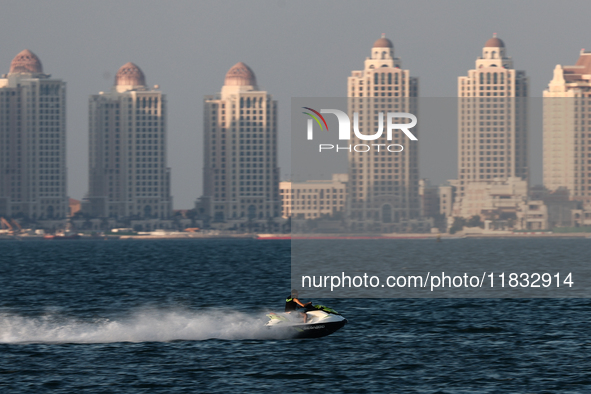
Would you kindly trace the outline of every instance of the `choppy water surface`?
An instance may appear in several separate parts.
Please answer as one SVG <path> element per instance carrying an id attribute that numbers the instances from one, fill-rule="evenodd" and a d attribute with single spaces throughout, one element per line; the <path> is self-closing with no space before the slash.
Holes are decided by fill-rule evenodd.
<path id="1" fill-rule="evenodd" d="M 109 242 L 93 241 L 0 242 L 0 392 L 87 392 L 164 393 L 187 392 L 298 392 L 495 393 L 518 392 L 547 393 L 582 393 L 591 391 L 590 331 L 591 303 L 588 299 L 431 299 L 350 299 L 318 300 L 340 311 L 351 323 L 331 336 L 312 340 L 276 340 L 260 324 L 266 310 L 281 309 L 290 284 L 290 245 L 289 241 L 204 240 L 200 241 Z M 516 242 L 533 242 L 528 240 L 466 240 L 452 241 L 479 243 L 483 253 Z M 437 244 L 409 240 L 399 251 L 419 249 L 437 255 Z M 574 248 L 589 249 L 590 240 L 569 240 Z"/>

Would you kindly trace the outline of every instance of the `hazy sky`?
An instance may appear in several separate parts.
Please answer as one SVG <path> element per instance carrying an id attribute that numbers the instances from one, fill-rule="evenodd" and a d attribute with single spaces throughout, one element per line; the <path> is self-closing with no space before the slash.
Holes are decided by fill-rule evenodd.
<path id="1" fill-rule="evenodd" d="M 346 79 L 352 70 L 361 69 L 373 43 L 383 32 L 394 42 L 395 54 L 419 81 L 420 95 L 424 97 L 455 97 L 457 78 L 471 69 L 485 42 L 495 31 L 506 44 L 508 55 L 513 57 L 515 68 L 526 71 L 530 79 L 530 96 L 540 96 L 550 80 L 556 64 L 575 64 L 581 48 L 591 48 L 590 1 L 376 1 L 148 1 L 102 1 L 89 2 L 75 1 L 0 1 L 0 73 L 7 73 L 13 57 L 26 47 L 38 55 L 46 72 L 67 82 L 68 177 L 70 197 L 84 198 L 88 185 L 88 96 L 110 88 L 118 68 L 130 60 L 144 71 L 148 85 L 159 84 L 168 99 L 168 164 L 172 171 L 172 191 L 175 209 L 191 208 L 202 189 L 202 96 L 219 92 L 228 69 L 240 60 L 248 64 L 256 74 L 259 86 L 272 94 L 279 102 L 280 165 L 283 174 L 289 173 L 290 97 L 337 97 L 346 94 Z M 438 155 L 428 154 L 431 148 L 421 150 L 421 175 L 439 183 L 456 176 L 455 131 L 449 130 L 448 144 L 436 147 Z M 537 125 L 531 129 L 533 183 L 541 183 L 541 129 Z"/>

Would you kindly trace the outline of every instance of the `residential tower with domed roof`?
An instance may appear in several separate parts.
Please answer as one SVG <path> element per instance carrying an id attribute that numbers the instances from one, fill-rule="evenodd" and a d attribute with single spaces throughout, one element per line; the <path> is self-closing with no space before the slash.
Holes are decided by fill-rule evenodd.
<path id="1" fill-rule="evenodd" d="M 487 40 L 482 50 L 482 56 L 476 59 L 476 69 L 469 70 L 467 76 L 459 76 L 458 82 L 458 178 L 455 185 L 459 197 L 464 197 L 468 184 L 476 182 L 481 183 L 502 182 L 513 177 L 528 180 L 528 139 L 527 110 L 528 81 L 525 71 L 514 70 L 512 58 L 507 56 L 504 42 L 495 35 Z"/>
<path id="2" fill-rule="evenodd" d="M 404 151 L 397 153 L 392 153 L 383 148 L 362 152 L 353 150 L 349 152 L 349 175 L 347 209 L 347 218 L 350 230 L 355 232 L 376 231 L 387 233 L 393 232 L 422 231 L 425 224 L 420 219 L 418 141 L 410 141 L 399 128 L 392 131 L 392 140 L 388 140 L 386 133 L 372 143 L 385 145 L 398 144 L 404 145 Z M 359 130 L 363 134 L 374 135 L 379 128 L 378 115 L 382 113 L 385 120 L 387 112 L 396 112 L 417 114 L 418 78 L 410 76 L 410 71 L 401 68 L 401 61 L 394 56 L 394 45 L 383 35 L 372 45 L 370 57 L 366 58 L 364 70 L 354 71 L 348 78 L 347 90 L 349 119 L 354 119 L 354 114 L 358 115 Z M 368 143 L 353 135 L 351 145 Z M 417 127 L 412 127 L 412 133 L 420 139 Z M 395 119 L 395 123 L 405 123 L 407 119 Z"/>
<path id="3" fill-rule="evenodd" d="M 12 60 L 8 74 L 3 74 L 0 82 L 0 217 L 17 217 L 33 220 L 64 220 L 68 214 L 66 160 L 66 82 L 43 73 L 42 63 L 34 53 L 25 48 Z"/>
<path id="4" fill-rule="evenodd" d="M 168 219 L 172 214 L 172 198 L 170 194 L 170 170 L 167 165 L 167 119 L 166 96 L 159 90 L 157 85 L 152 88 L 148 87 L 143 71 L 133 63 L 129 62 L 120 67 L 115 77 L 115 83 L 109 91 L 90 96 L 89 105 L 89 186 L 88 193 L 83 203 L 83 211 L 95 217 L 134 220 L 143 220 L 143 230 L 153 230 L 150 223 L 157 219 Z"/>
<path id="5" fill-rule="evenodd" d="M 267 92 L 259 89 L 254 72 L 244 62 L 238 62 L 227 73 L 220 94 L 204 97 L 204 144 L 203 195 L 195 205 L 202 217 L 221 228 L 247 228 L 253 230 L 266 228 L 281 215 L 279 192 L 279 169 L 277 165 L 277 104 Z"/>
<path id="6" fill-rule="evenodd" d="M 458 77 L 458 178 L 449 181 L 449 185 L 440 187 L 441 213 L 446 215 L 450 228 L 458 217 L 468 219 L 478 215 L 485 224 L 501 230 L 510 220 L 515 220 L 515 229 L 546 229 L 544 222 L 547 218 L 540 209 L 528 216 L 528 207 L 536 207 L 535 202 L 521 206 L 528 193 L 528 81 L 525 71 L 514 70 L 512 58 L 507 55 L 504 42 L 495 35 L 484 43 L 481 56 L 476 59 L 475 68 L 468 71 L 468 75 Z"/>

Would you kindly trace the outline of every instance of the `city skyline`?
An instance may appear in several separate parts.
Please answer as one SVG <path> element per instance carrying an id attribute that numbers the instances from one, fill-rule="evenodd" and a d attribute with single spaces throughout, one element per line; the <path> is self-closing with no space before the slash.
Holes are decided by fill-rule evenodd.
<path id="1" fill-rule="evenodd" d="M 502 65 L 503 68 L 507 68 L 512 69 L 512 58 L 505 58 L 504 48 L 504 44 L 501 40 L 496 37 L 496 34 L 493 34 L 493 38 L 489 39 L 485 45 L 483 49 L 483 56 L 478 58 L 476 63 L 478 68 L 482 68 L 484 64 L 487 67 L 491 67 L 490 65 L 482 63 L 483 61 L 486 62 L 503 62 L 508 63 Z M 142 71 L 134 64 L 129 62 L 122 66 L 114 79 L 116 79 L 116 85 L 112 89 L 120 90 L 117 87 L 119 83 L 118 80 L 122 69 L 128 66 L 134 69 L 138 69 L 136 71 L 141 74 L 141 86 L 139 86 L 140 90 L 147 90 L 147 85 L 145 81 L 145 78 Z M 18 54 L 12 62 L 11 69 L 11 73 L 14 67 L 14 62 L 20 58 L 20 57 L 25 56 L 31 57 L 40 65 L 41 64 L 38 58 L 32 52 L 27 49 L 25 49 Z M 527 146 L 524 139 L 522 147 L 522 152 L 521 153 L 524 158 L 524 164 L 522 164 L 522 172 L 521 176 L 526 176 L 526 172 L 523 170 L 527 171 Z M 487 50 L 490 50 L 489 46 L 496 47 L 493 49 L 500 49 L 501 53 L 499 54 L 500 58 L 496 60 L 487 59 Z M 382 41 L 387 42 L 389 45 L 377 45 L 378 47 L 385 46 L 389 47 L 391 52 L 389 57 L 393 57 L 393 45 L 390 40 L 386 39 L 384 34 L 382 34 L 382 38 L 378 39 L 374 45 L 373 51 L 381 48 L 375 48 L 376 44 Z M 459 76 L 458 81 L 459 79 L 458 92 L 458 97 L 466 95 L 463 93 L 465 83 L 469 84 L 466 77 Z M 527 90 L 527 79 L 524 72 L 520 71 L 512 78 L 515 80 L 524 79 L 522 80 L 526 81 L 521 84 L 525 84 L 522 88 L 523 91 Z M 413 93 L 415 96 L 418 89 L 418 78 L 414 77 L 410 77 L 407 75 L 407 77 L 413 86 L 412 89 L 415 93 Z M 89 193 L 86 193 L 85 196 L 93 198 L 96 197 L 91 193 L 92 187 L 96 180 L 97 179 L 93 180 L 92 176 L 89 176 Z M 257 90 L 258 88 L 256 85 L 256 80 L 251 70 L 245 65 L 241 62 L 238 63 L 228 72 L 231 73 L 233 69 L 234 69 L 240 65 L 244 68 L 248 69 L 248 71 L 252 74 L 252 78 L 254 79 L 255 86 L 254 86 Z M 205 133 L 206 138 L 204 138 L 204 145 L 205 149 L 204 150 L 206 158 L 209 151 L 207 139 L 208 132 Z M 395 68 L 400 69 L 400 60 L 397 58 L 393 58 L 394 64 L 390 66 Z M 367 58 L 366 63 L 369 61 L 370 63 L 378 61 L 379 63 L 377 51 L 374 58 L 371 57 Z M 349 96 L 356 97 L 354 90 L 356 89 L 350 83 L 348 89 L 353 89 L 353 91 L 349 91 Z M 458 146 L 460 147 L 459 152 L 460 154 L 458 158 L 458 164 L 462 159 L 462 155 L 464 155 L 463 150 L 461 145 Z M 458 167 L 458 173 L 457 178 L 463 178 L 459 175 L 462 171 L 462 167 L 460 164 Z M 469 78 L 475 79 L 474 74 L 475 70 L 471 70 L 470 73 L 471 77 Z M 358 77 L 360 76 L 359 72 L 353 72 L 353 76 L 354 80 L 356 75 Z M 138 86 L 132 86 L 127 90 L 137 90 Z M 208 123 L 204 121 L 204 130 L 208 130 Z M 97 211 L 95 208 L 90 211 L 95 212 L 93 211 L 101 212 L 105 211 L 105 209 L 100 209 Z M 170 177 L 170 170 L 166 175 L 167 181 L 169 181 Z M 50 75 L 43 74 L 42 78 L 49 78 Z M 276 109 L 273 110 L 274 121 L 275 121 L 276 113 Z M 90 149 L 90 157 L 93 157 L 92 147 Z M 507 77 L 507 81 L 511 81 L 511 77 L 509 74 Z M 205 161 L 204 171 L 207 166 L 207 158 Z M 493 45 L 489 45 L 489 43 L 494 41 L 496 43 Z M 458 138 L 458 143 L 460 140 L 463 145 L 463 139 Z M 526 97 L 528 96 L 522 92 L 521 96 Z M 159 88 L 158 85 L 154 85 L 155 90 Z M 162 145 L 163 149 L 166 150 L 165 144 Z M 93 133 L 91 126 L 90 132 L 92 136 Z M 196 198 L 198 199 L 206 195 L 205 194 Z M 93 100 L 91 95 L 91 109 Z M 493 65 L 492 67 L 501 66 L 500 64 L 498 65 Z M 373 69 L 373 64 L 368 67 Z M 462 122 L 462 126 L 464 117 L 461 116 Z M 100 96 L 104 94 L 104 92 L 100 92 Z M 458 115 L 458 123 L 459 123 L 460 115 Z M 226 76 L 226 82 L 228 77 L 228 73 Z M 477 82 L 472 81 L 474 85 Z M 208 97 L 212 96 L 206 96 L 206 102 Z M 492 82 L 487 80 L 487 84 L 488 83 Z M 384 67 L 387 65 L 383 65 L 380 67 Z M 165 100 L 161 100 L 162 104 Z M 405 75 L 408 74 L 406 70 Z M 483 64 L 479 65 L 479 62 Z M 350 80 L 353 77 L 349 77 Z M 225 89 L 229 89 L 226 86 Z M 473 94 L 477 94 L 474 91 Z M 471 95 L 468 92 L 467 95 Z M 458 114 L 461 112 L 458 110 Z M 276 143 L 275 139 L 273 143 Z M 151 203 L 155 201 L 149 201 Z M 384 56 L 382 53 L 382 58 Z M 91 171 L 89 174 L 93 173 Z M 463 126 L 460 127 L 463 129 Z M 169 187 L 166 189 L 169 190 Z M 353 85 L 355 85 L 354 81 Z M 124 88 L 121 92 L 123 92 Z M 206 113 L 208 112 L 206 109 Z M 93 134 L 97 134 L 96 132 Z M 367 63 L 366 66 L 367 69 Z M 502 78 L 501 81 L 502 84 Z M 207 184 L 207 182 L 204 183 Z M 206 190 L 206 188 L 203 189 Z M 515 81 L 518 82 L 520 81 Z M 409 109 L 410 111 L 410 106 Z M 526 138 L 528 137 L 523 137 Z M 414 171 L 417 172 L 419 171 Z M 511 171 L 514 172 L 516 171 Z M 88 211 L 88 206 L 87 209 Z"/>
<path id="2" fill-rule="evenodd" d="M 24 48 L 29 48 L 38 55 L 55 78 L 68 82 L 68 166 L 69 196 L 80 199 L 86 194 L 88 167 L 86 156 L 88 143 L 86 97 L 94 92 L 102 90 L 117 68 L 129 60 L 142 65 L 150 84 L 158 83 L 168 92 L 170 112 L 170 166 L 172 170 L 172 194 L 175 198 L 175 208 L 189 208 L 201 193 L 201 179 L 184 168 L 194 168 L 204 161 L 201 152 L 202 136 L 190 126 L 202 124 L 198 101 L 188 102 L 185 96 L 196 93 L 199 97 L 218 88 L 227 69 L 242 59 L 264 77 L 264 90 L 272 91 L 279 104 L 279 157 L 284 179 L 289 173 L 289 96 L 341 96 L 345 94 L 341 81 L 356 65 L 356 60 L 383 31 L 392 39 L 407 67 L 422 80 L 421 96 L 455 96 L 456 77 L 462 74 L 484 40 L 496 31 L 510 47 L 518 69 L 526 70 L 531 81 L 530 96 L 540 97 L 551 78 L 555 64 L 574 64 L 577 50 L 586 45 L 584 35 L 575 35 L 578 15 L 573 16 L 555 3 L 531 2 L 488 5 L 459 2 L 431 5 L 427 12 L 424 4 L 379 2 L 347 9 L 331 2 L 317 5 L 317 12 L 312 16 L 290 3 L 256 2 L 248 6 L 232 3 L 233 7 L 209 4 L 172 8 L 161 5 L 129 2 L 121 5 L 106 3 L 87 7 L 72 3 L 43 4 L 33 10 L 17 4 L 7 4 L 0 29 L 10 37 L 9 31 L 21 31 L 19 35 L 5 43 L 0 58 L 5 70 L 13 57 Z M 421 150 L 421 175 L 438 183 L 456 176 L 456 159 L 441 158 L 446 164 L 438 166 L 429 158 L 428 142 L 423 142 Z M 537 21 L 548 22 L 568 18 L 572 21 L 559 34 L 544 28 L 544 23 L 528 24 L 522 17 L 526 14 Z M 158 21 L 163 13 L 172 18 L 179 27 L 168 32 L 144 21 Z M 382 9 L 395 9 L 400 15 L 421 15 L 411 22 L 401 18 L 393 20 Z M 138 22 L 117 23 L 130 8 L 139 15 Z M 351 28 L 356 22 L 371 19 L 376 31 Z M 532 162 L 533 183 L 541 183 L 541 158 L 538 163 Z M 18 17 L 6 17 L 27 13 L 29 29 L 23 31 Z M 92 21 L 85 15 L 92 15 L 97 20 L 112 20 L 112 29 Z M 304 59 L 320 60 L 323 67 L 316 69 Z M 323 18 L 331 21 L 331 31 L 321 28 Z M 532 139 L 542 136 L 540 130 L 532 130 Z M 470 19 L 471 15 L 488 15 L 482 20 Z M 188 76 L 194 75 L 190 84 L 180 82 Z M 451 146 L 455 145 L 454 130 L 450 130 Z M 184 16 L 194 6 L 192 17 Z M 79 18 L 68 18 L 74 11 Z M 77 35 L 70 34 L 73 29 L 80 31 Z M 590 5 L 581 2 L 582 10 Z M 190 44 L 191 51 L 181 50 Z M 503 13 L 508 6 L 512 14 Z M 539 145 L 536 152 L 541 152 L 541 137 Z M 321 72 L 329 66 L 331 72 Z"/>

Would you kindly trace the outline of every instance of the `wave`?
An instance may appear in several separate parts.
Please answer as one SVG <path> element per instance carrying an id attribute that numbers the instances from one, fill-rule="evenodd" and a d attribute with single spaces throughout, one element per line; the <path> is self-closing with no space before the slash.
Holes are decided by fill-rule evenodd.
<path id="1" fill-rule="evenodd" d="M 91 320 L 77 319 L 53 313 L 37 317 L 31 317 L 7 313 L 0 313 L 0 343 L 8 344 L 19 343 L 102 343 L 125 342 L 162 342 L 178 340 L 192 340 L 196 341 L 211 339 L 237 340 L 252 339 L 279 339 L 264 326 L 263 315 L 252 315 L 234 311 L 143 310 L 131 313 L 128 317 L 112 320 L 104 318 Z"/>

